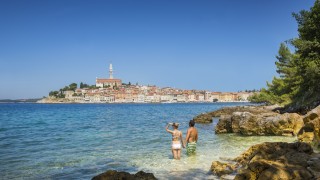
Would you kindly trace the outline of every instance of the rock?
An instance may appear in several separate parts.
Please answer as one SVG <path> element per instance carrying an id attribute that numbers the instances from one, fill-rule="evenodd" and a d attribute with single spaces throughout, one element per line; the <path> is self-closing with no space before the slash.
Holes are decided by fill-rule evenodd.
<path id="1" fill-rule="evenodd" d="M 273 112 L 272 110 L 277 107 L 275 106 L 238 106 L 234 107 L 225 107 L 221 109 L 207 113 L 209 114 L 213 117 L 221 117 L 223 115 L 230 115 L 235 112 L 249 112 L 253 114 L 258 114 L 262 113 Z"/>
<path id="2" fill-rule="evenodd" d="M 109 170 L 92 178 L 92 180 L 154 180 L 156 179 L 154 175 L 151 173 L 146 173 L 142 171 L 140 171 L 135 174 L 131 174 L 127 172 L 120 172 L 113 170 Z"/>
<path id="3" fill-rule="evenodd" d="M 250 112 L 233 112 L 231 116 L 223 115 L 220 118 L 215 128 L 215 132 L 218 134 L 223 133 L 238 133 L 244 135 L 269 135 L 290 136 L 297 135 L 299 131 L 304 124 L 301 116 L 295 113 L 290 113 L 280 114 L 272 112 L 266 112 L 258 114 L 254 114 Z"/>
<path id="4" fill-rule="evenodd" d="M 211 119 L 214 117 L 220 117 L 226 115 L 230 115 L 234 112 L 245 112 L 243 111 L 249 112 L 255 114 L 270 112 L 275 108 L 279 106 L 237 106 L 235 107 L 225 107 L 218 110 L 206 113 L 203 113 L 193 118 L 193 120 L 197 123 L 212 123 L 213 120 Z"/>
<path id="5" fill-rule="evenodd" d="M 310 159 L 307 161 L 308 165 L 308 168 L 307 169 L 314 174 L 315 178 L 316 179 L 320 179 L 320 155 L 318 154 L 317 153 L 317 157 L 314 157 Z"/>
<path id="6" fill-rule="evenodd" d="M 193 120 L 197 123 L 210 123 L 214 120 L 211 119 L 213 118 L 210 114 L 206 113 L 202 114 L 201 114 L 193 118 Z"/>
<path id="7" fill-rule="evenodd" d="M 297 142 L 298 143 L 291 143 L 278 142 L 274 143 L 264 143 L 252 146 L 245 152 L 234 160 L 243 165 L 238 169 L 238 173 L 234 179 L 240 180 L 245 179 L 311 179 L 316 179 L 319 177 L 320 169 L 320 162 L 318 158 L 319 154 L 314 153 L 312 148 L 309 144 Z"/>
<path id="8" fill-rule="evenodd" d="M 304 125 L 303 118 L 299 114 L 293 113 L 285 113 L 283 114 L 279 114 L 266 120 L 266 122 L 265 126 L 267 134 L 281 135 L 285 136 L 290 135 L 297 135 L 300 130 Z"/>
<path id="9" fill-rule="evenodd" d="M 225 133 L 233 133 L 232 124 L 231 115 L 221 115 L 221 116 L 215 128 L 215 132 L 218 134 Z"/>
<path id="10" fill-rule="evenodd" d="M 301 129 L 298 134 L 298 140 L 301 142 L 306 142 L 312 144 L 312 146 L 317 147 L 315 148 L 320 148 L 320 106 L 317 107 L 306 114 L 303 119 L 304 123 L 304 125 Z"/>
<path id="11" fill-rule="evenodd" d="M 213 161 L 211 167 L 211 169 L 212 173 L 218 175 L 216 176 L 220 176 L 233 173 L 234 172 L 236 168 L 235 165 L 230 164 L 226 163 L 224 163 L 217 161 Z"/>

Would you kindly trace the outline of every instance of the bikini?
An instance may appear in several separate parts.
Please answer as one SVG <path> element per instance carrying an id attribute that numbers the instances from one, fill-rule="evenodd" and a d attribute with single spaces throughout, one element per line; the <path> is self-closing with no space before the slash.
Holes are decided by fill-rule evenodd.
<path id="1" fill-rule="evenodd" d="M 172 135 L 172 149 L 181 149 L 180 135 L 180 131 L 176 131 L 178 132 L 174 132 Z"/>

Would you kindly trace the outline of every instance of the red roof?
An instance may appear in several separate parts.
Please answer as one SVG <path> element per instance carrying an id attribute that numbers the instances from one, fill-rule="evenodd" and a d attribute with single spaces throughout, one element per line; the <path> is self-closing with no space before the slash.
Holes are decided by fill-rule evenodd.
<path id="1" fill-rule="evenodd" d="M 121 80 L 119 79 L 96 79 L 96 82 L 104 83 L 107 82 L 121 82 Z"/>

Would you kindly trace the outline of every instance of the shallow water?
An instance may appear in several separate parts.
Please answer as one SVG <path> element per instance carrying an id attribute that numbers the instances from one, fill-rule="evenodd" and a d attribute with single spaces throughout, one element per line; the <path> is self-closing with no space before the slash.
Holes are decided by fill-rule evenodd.
<path id="1" fill-rule="evenodd" d="M 246 137 L 229 134 L 218 135 L 214 134 L 214 127 L 217 122 L 216 118 L 213 123 L 207 125 L 195 124 L 199 132 L 199 140 L 197 146 L 197 152 L 195 156 L 187 157 L 183 148 L 181 161 L 173 160 L 170 149 L 171 135 L 165 131 L 166 122 L 181 122 L 179 129 L 183 131 L 184 137 L 188 126 L 188 121 L 200 113 L 215 110 L 225 106 L 245 105 L 245 103 L 199 103 L 197 104 L 0 104 L 0 177 L 4 179 L 90 179 L 94 176 L 109 169 L 121 170 L 134 173 L 140 170 L 153 173 L 159 179 L 213 179 L 218 178 L 208 173 L 212 162 L 221 158 L 234 158 L 251 146 L 258 143 L 269 141 L 283 141 L 292 142 L 295 138 L 285 137 Z"/>

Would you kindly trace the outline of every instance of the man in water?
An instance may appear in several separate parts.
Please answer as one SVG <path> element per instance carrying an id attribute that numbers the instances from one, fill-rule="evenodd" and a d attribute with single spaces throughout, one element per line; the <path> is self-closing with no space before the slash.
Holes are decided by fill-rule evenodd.
<path id="1" fill-rule="evenodd" d="M 194 127 L 195 123 L 194 120 L 190 120 L 189 123 L 189 130 L 188 128 L 186 137 L 187 149 L 187 154 L 190 155 L 195 153 L 196 151 L 196 143 L 198 140 L 198 132 L 196 128 Z"/>

